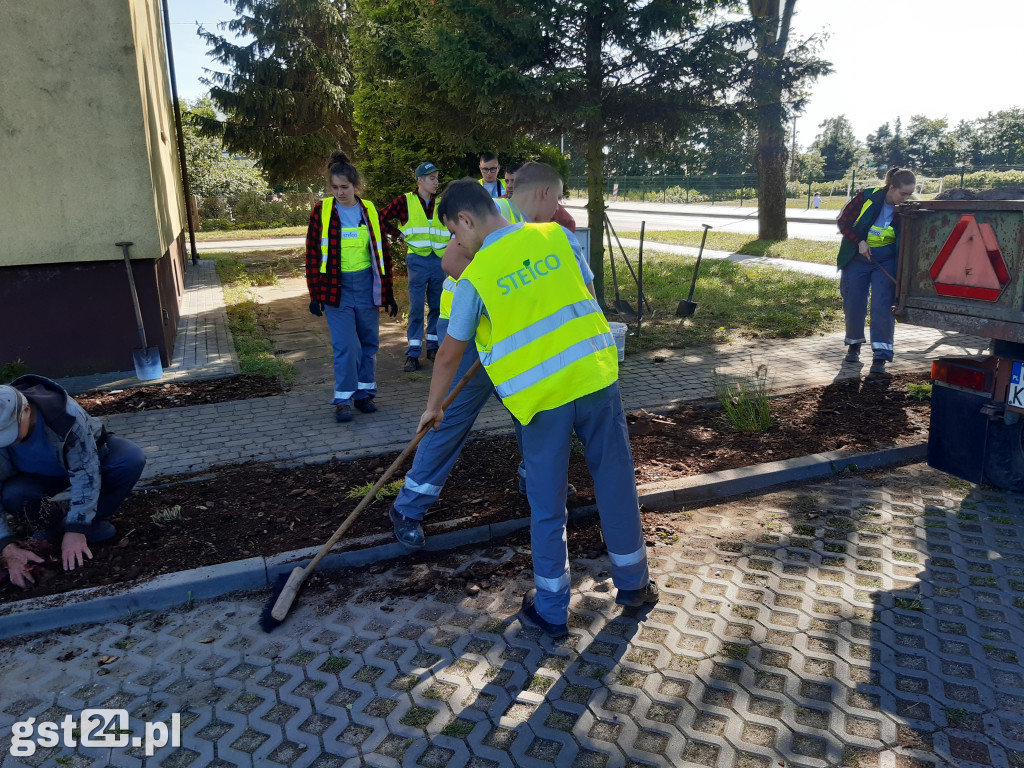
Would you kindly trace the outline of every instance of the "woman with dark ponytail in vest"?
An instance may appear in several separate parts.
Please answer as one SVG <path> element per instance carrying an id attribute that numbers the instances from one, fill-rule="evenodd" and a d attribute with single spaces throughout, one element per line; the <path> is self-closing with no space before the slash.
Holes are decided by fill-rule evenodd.
<path id="1" fill-rule="evenodd" d="M 840 287 L 845 316 L 847 354 L 844 361 L 854 363 L 859 362 L 861 346 L 866 340 L 864 330 L 870 292 L 871 317 L 870 322 L 872 355 L 871 374 L 884 375 L 886 363 L 892 361 L 895 321 L 892 311 L 895 298 L 897 260 L 899 247 L 900 221 L 895 212 L 896 206 L 909 200 L 916 187 L 916 179 L 912 171 L 894 166 L 886 173 L 884 186 L 859 191 L 844 208 L 838 219 L 838 227 L 843 237 L 837 259 L 837 266 L 841 270 Z"/>
<path id="2" fill-rule="evenodd" d="M 361 176 L 343 152 L 335 151 L 329 159 L 327 182 L 331 196 L 323 199 L 311 212 L 306 242 L 306 275 L 310 298 L 309 312 L 316 316 L 326 316 L 332 343 L 335 381 L 333 401 L 336 422 L 352 421 L 352 406 L 366 414 L 376 410 L 373 400 L 377 393 L 375 378 L 375 359 L 379 344 L 379 308 L 384 307 L 392 318 L 397 315 L 398 308 L 393 296 L 391 259 L 386 240 L 382 238 L 378 213 L 373 203 L 357 196 Z"/>

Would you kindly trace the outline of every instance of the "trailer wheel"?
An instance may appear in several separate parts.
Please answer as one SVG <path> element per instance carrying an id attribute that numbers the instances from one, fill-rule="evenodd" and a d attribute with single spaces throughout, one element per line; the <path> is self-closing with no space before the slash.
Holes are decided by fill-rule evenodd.
<path id="1" fill-rule="evenodd" d="M 998 488 L 1017 492 L 1024 491 L 1024 418 L 1011 425 L 1007 425 L 1001 420 L 991 422 L 989 426 L 985 464 L 985 476 L 990 483 Z"/>

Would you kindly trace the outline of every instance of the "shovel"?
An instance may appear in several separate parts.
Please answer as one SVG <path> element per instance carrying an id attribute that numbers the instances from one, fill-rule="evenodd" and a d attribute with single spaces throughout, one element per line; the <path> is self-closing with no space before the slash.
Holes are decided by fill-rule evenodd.
<path id="1" fill-rule="evenodd" d="M 129 254 L 129 247 L 134 243 L 126 241 L 119 241 L 115 245 L 121 247 L 123 252 L 137 324 L 140 340 L 141 348 L 132 351 L 134 365 L 137 378 L 144 381 L 162 378 L 162 367 L 159 348 L 147 346 L 144 326 Z"/>
<path id="2" fill-rule="evenodd" d="M 620 296 L 615 263 L 614 250 L 612 242 L 612 236 L 607 217 L 605 217 L 605 226 L 608 242 L 608 250 L 612 273 L 615 298 L 613 305 L 614 309 L 627 320 L 631 320 L 637 317 L 637 313 L 627 301 L 621 299 Z"/>
<path id="3" fill-rule="evenodd" d="M 706 240 L 707 233 L 711 226 L 703 224 L 704 231 L 695 266 L 689 292 L 687 299 L 681 300 L 677 306 L 676 315 L 679 317 L 688 317 L 693 315 L 696 310 L 698 305 L 692 301 L 701 261 L 702 254 Z"/>

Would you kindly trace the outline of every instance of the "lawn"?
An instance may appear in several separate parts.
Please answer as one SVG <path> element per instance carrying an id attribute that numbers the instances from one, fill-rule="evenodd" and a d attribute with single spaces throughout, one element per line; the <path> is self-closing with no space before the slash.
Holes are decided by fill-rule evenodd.
<path id="1" fill-rule="evenodd" d="M 794 238 L 782 241 L 762 240 L 748 234 L 712 230 L 708 232 L 706 248 L 751 255 L 827 264 L 835 264 L 838 246 L 836 242 Z M 645 231 L 645 242 L 649 240 L 657 242 L 695 247 L 699 247 L 703 231 Z M 639 232 L 620 232 L 620 238 L 639 239 Z"/>
<path id="2" fill-rule="evenodd" d="M 654 311 L 653 317 L 645 317 L 641 342 L 633 336 L 627 336 L 627 349 L 631 351 L 699 346 L 728 342 L 737 338 L 791 338 L 833 331 L 840 327 L 842 310 L 837 281 L 772 267 L 746 266 L 723 260 L 702 261 L 693 301 L 699 304 L 696 313 L 688 318 L 678 318 L 674 313 L 680 300 L 687 297 L 695 258 L 661 253 L 644 258 L 644 291 Z M 636 308 L 637 290 L 627 271 L 625 279 L 619 262 L 620 296 Z M 614 296 L 610 266 L 605 262 L 606 297 L 609 307 Z M 637 252 L 626 249 L 635 269 Z"/>
<path id="3" fill-rule="evenodd" d="M 282 227 L 271 229 L 261 229 L 215 230 L 206 232 L 200 231 L 195 232 L 197 241 L 215 241 L 261 239 L 297 236 L 306 236 L 307 226 L 293 226 L 291 227 Z"/>

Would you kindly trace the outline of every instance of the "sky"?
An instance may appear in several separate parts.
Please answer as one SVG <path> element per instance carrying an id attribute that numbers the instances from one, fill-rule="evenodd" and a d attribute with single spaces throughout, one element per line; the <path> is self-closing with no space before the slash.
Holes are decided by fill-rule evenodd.
<path id="1" fill-rule="evenodd" d="M 798 0 L 793 26 L 794 39 L 828 33 L 820 55 L 833 63 L 834 72 L 811 86 L 811 98 L 803 114 L 797 117 L 797 143 L 806 148 L 814 139 L 823 120 L 845 113 L 859 141 L 899 115 L 905 126 L 913 114 L 924 114 L 931 118 L 946 117 L 952 126 L 962 119 L 976 119 L 990 112 L 1024 105 L 1024 91 L 1019 84 L 1021 33 L 1024 23 L 1024 0 L 861 0 Z M 166 0 L 169 4 L 179 96 L 190 100 L 207 92 L 200 80 L 204 67 L 217 68 L 206 55 L 206 46 L 195 33 L 197 20 L 209 28 L 234 16 L 232 8 L 222 0 Z"/>

